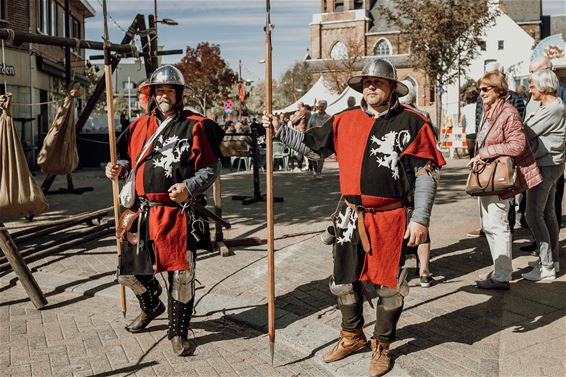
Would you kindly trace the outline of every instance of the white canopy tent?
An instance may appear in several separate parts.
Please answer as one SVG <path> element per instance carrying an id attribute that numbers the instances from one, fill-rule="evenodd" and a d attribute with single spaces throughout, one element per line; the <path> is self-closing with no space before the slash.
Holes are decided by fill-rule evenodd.
<path id="1" fill-rule="evenodd" d="M 274 110 L 273 113 L 291 113 L 297 111 L 299 102 L 303 102 L 305 104 L 313 106 L 317 101 L 322 100 L 326 100 L 328 104 L 332 103 L 338 98 L 338 94 L 337 94 L 332 91 L 330 82 L 321 76 L 315 84 L 300 98 L 297 101 L 282 109 Z"/>
<path id="2" fill-rule="evenodd" d="M 353 96 L 356 100 L 356 105 L 360 105 L 362 97 L 362 93 L 358 92 L 350 87 L 348 86 L 338 97 L 334 102 L 329 102 L 329 104 L 326 111 L 329 115 L 333 115 L 340 112 L 344 110 L 348 107 L 347 103 L 348 97 Z"/>

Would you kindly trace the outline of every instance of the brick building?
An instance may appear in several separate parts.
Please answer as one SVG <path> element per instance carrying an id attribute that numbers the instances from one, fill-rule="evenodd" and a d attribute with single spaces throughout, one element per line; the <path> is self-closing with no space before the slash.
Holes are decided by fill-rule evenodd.
<path id="1" fill-rule="evenodd" d="M 331 59 L 339 59 L 347 54 L 353 43 L 358 43 L 357 49 L 364 57 L 371 56 L 383 56 L 390 60 L 398 69 L 399 78 L 412 81 L 417 91 L 417 105 L 434 114 L 434 88 L 429 79 L 420 71 L 414 69 L 409 59 L 409 41 L 399 28 L 389 22 L 379 10 L 379 5 L 391 9 L 395 8 L 395 0 L 320 0 L 320 13 L 314 14 L 310 27 L 310 43 L 308 64 L 317 72 L 324 72 L 327 61 Z M 540 40 L 542 27 L 542 8 L 541 1 L 504 0 L 499 3 L 500 8 L 536 41 Z M 363 65 L 364 58 L 358 64 L 360 70 Z"/>
<path id="2" fill-rule="evenodd" d="M 15 124 L 21 135 L 24 147 L 29 151 L 36 142 L 39 133 L 46 133 L 59 104 L 52 101 L 59 101 L 66 93 L 65 86 L 65 50 L 61 47 L 25 43 L 17 46 L 5 44 L 4 49 L 5 60 L 0 71 L 0 93 L 4 93 L 4 81 L 7 91 L 13 93 L 13 115 L 16 120 Z M 65 21 L 64 0 L 0 0 L 0 28 L 8 28 L 18 32 L 28 32 L 61 37 L 65 37 Z M 84 38 L 84 19 L 95 15 L 94 9 L 87 0 L 70 0 L 70 37 L 75 38 Z M 72 81 L 86 84 L 84 50 L 71 50 Z M 20 118 L 34 119 L 25 123 L 25 128 Z M 30 104 L 44 103 L 40 105 L 30 105 Z M 80 99 L 77 106 L 81 106 Z"/>

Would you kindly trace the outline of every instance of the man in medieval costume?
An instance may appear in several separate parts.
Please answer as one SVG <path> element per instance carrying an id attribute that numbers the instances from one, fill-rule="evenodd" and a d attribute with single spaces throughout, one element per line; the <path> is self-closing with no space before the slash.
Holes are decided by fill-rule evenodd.
<path id="1" fill-rule="evenodd" d="M 216 123 L 198 114 L 183 110 L 182 97 L 185 84 L 182 73 L 174 66 L 165 65 L 158 68 L 149 79 L 149 112 L 132 123 L 120 140 L 118 161 L 115 166 L 107 165 L 105 174 L 110 180 L 134 170 L 135 202 L 131 208 L 137 219 L 138 225 L 134 225 L 126 234 L 127 244 L 122 253 L 148 252 L 156 272 L 168 271 L 168 312 L 169 318 L 168 337 L 172 343 L 173 351 L 180 356 L 191 355 L 194 350 L 194 342 L 188 340 L 188 332 L 194 301 L 195 261 L 197 248 L 212 250 L 208 223 L 194 211 L 192 203 L 205 204 L 202 193 L 208 188 L 219 174 L 221 168 L 219 147 L 224 133 Z M 141 331 L 155 318 L 166 310 L 159 297 L 162 291 L 160 284 L 150 270 L 149 274 L 119 274 L 118 282 L 132 289 L 140 303 L 141 313 L 125 328 L 132 333 Z"/>
<path id="2" fill-rule="evenodd" d="M 373 58 L 364 66 L 361 75 L 351 78 L 347 84 L 364 95 L 360 105 L 334 115 L 322 126 L 313 128 L 302 134 L 288 127 L 280 127 L 275 118 L 263 117 L 264 127 L 275 127 L 277 138 L 310 158 L 324 158 L 335 152 L 339 166 L 340 189 L 344 200 L 335 215 L 334 271 L 330 281 L 330 291 L 336 296 L 342 315 L 342 329 L 338 343 L 322 357 L 325 362 L 332 362 L 343 358 L 365 347 L 367 342 L 364 332 L 363 303 L 366 282 L 373 284 L 377 293 L 376 321 L 371 342 L 372 357 L 369 368 L 369 376 L 381 376 L 391 369 L 390 345 L 395 339 L 397 323 L 402 311 L 404 298 L 408 293 L 406 269 L 402 268 L 408 247 L 415 247 L 427 240 L 429 220 L 437 186 L 438 169 L 446 163 L 437 148 L 435 136 L 431 126 L 422 114 L 399 104 L 398 98 L 408 93 L 407 87 L 398 81 L 395 67 L 387 59 Z"/>

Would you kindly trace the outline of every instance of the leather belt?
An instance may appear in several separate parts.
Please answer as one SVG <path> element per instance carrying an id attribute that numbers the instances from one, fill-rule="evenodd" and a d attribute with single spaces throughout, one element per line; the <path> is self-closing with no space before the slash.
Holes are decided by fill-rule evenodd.
<path id="1" fill-rule="evenodd" d="M 365 252 L 369 253 L 371 249 L 369 238 L 364 222 L 364 213 L 372 213 L 383 212 L 392 210 L 403 207 L 402 201 L 395 202 L 379 207 L 365 207 L 361 205 L 356 205 L 345 200 L 347 206 L 351 208 L 356 212 L 357 216 L 357 224 L 358 232 L 362 246 Z"/>

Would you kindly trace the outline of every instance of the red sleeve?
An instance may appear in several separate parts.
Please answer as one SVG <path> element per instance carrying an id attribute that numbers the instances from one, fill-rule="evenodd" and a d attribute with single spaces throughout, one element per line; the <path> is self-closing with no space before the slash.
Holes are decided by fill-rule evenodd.
<path id="1" fill-rule="evenodd" d="M 202 122 L 197 122 L 194 126 L 192 130 L 192 150 L 190 158 L 191 161 L 194 161 L 195 169 L 198 170 L 209 165 L 218 159 L 215 155 L 208 139 Z"/>
<path id="2" fill-rule="evenodd" d="M 403 151 L 402 155 L 408 155 L 432 161 L 437 167 L 441 167 L 447 164 L 438 148 L 435 135 L 431 128 L 428 124 L 424 124 L 420 129 L 412 143 Z"/>

